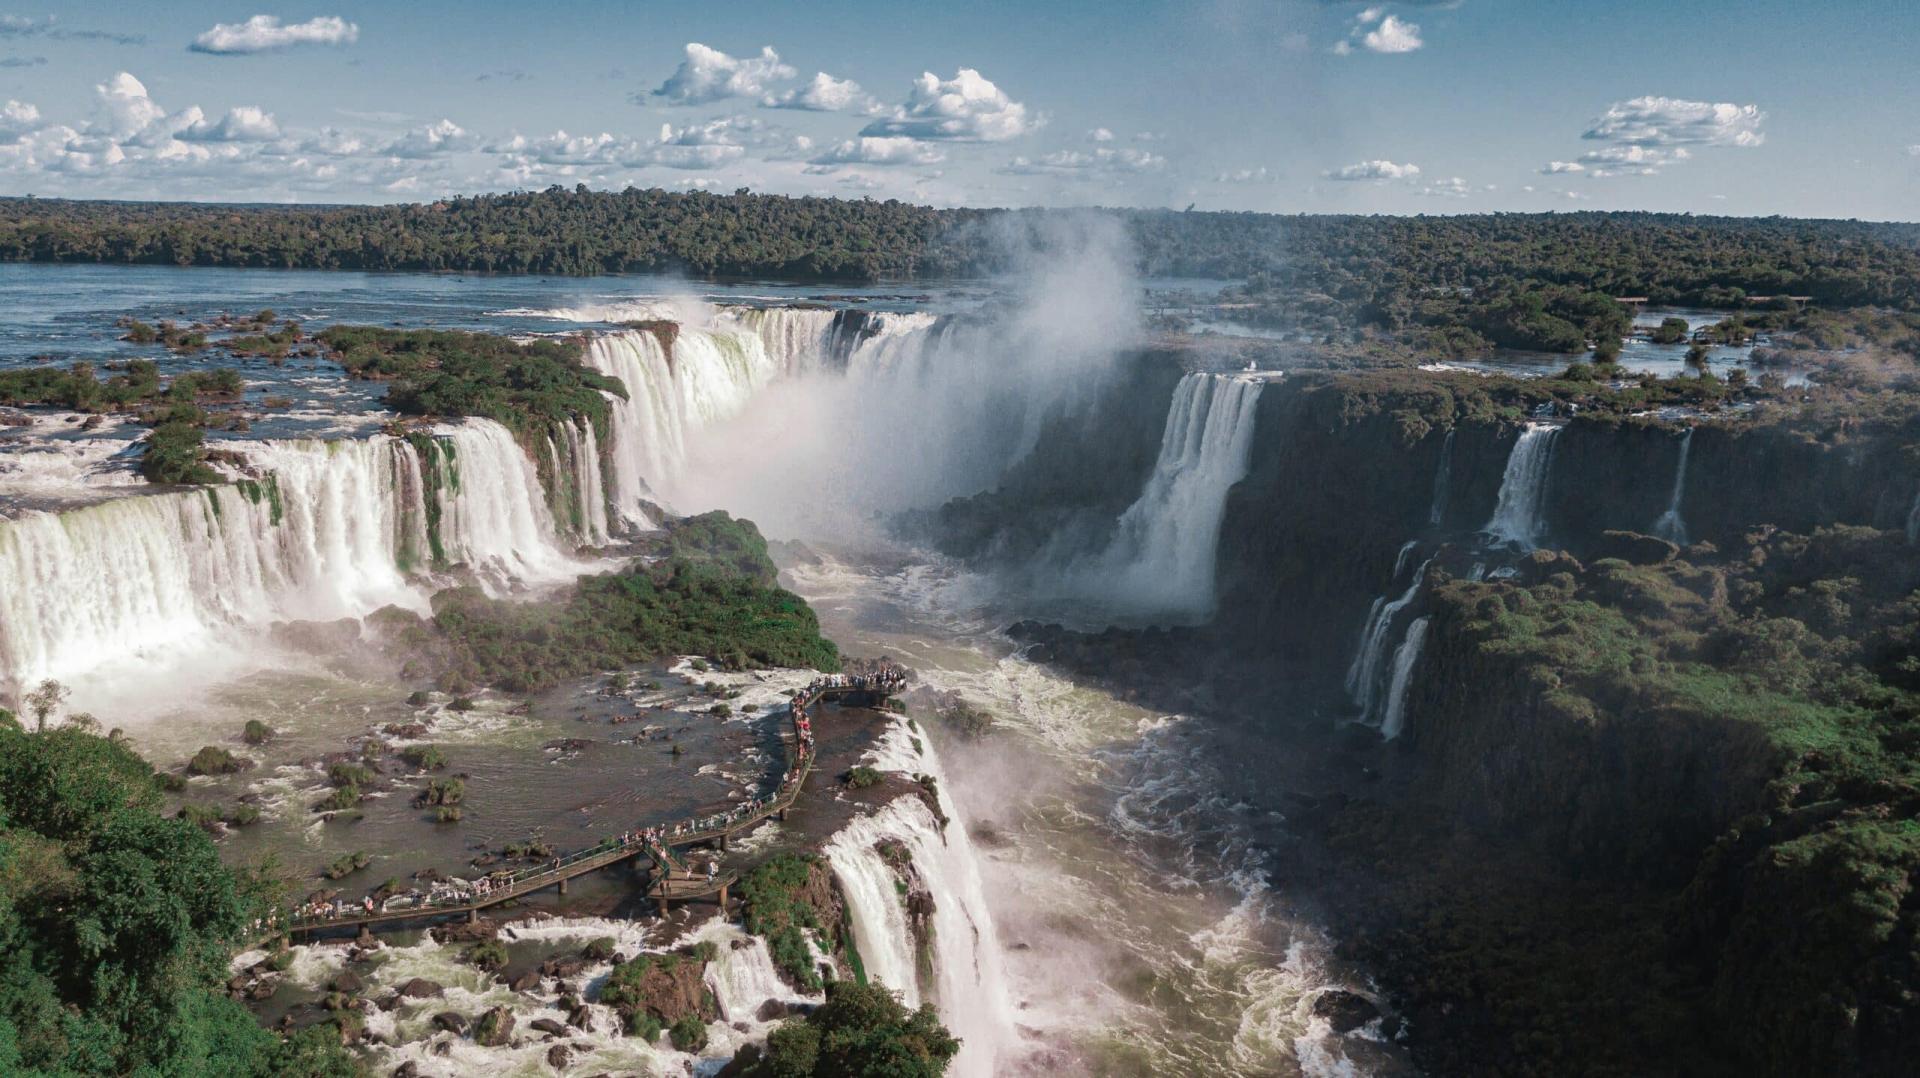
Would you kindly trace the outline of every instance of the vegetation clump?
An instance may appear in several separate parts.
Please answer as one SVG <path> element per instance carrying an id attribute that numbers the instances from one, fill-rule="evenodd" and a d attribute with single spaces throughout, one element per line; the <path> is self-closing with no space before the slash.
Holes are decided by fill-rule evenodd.
<path id="1" fill-rule="evenodd" d="M 738 1052 L 729 1070 L 746 1078 L 823 1078 L 846 1075 L 888 1075 L 900 1078 L 937 1078 L 944 1073 L 961 1046 L 941 1023 L 931 1004 L 924 1004 L 916 1010 L 908 1010 L 894 993 L 881 985 L 838 981 L 826 986 L 826 1003 L 804 1018 L 787 1021 L 771 1032 L 763 1049 L 753 1045 Z"/>
<path id="2" fill-rule="evenodd" d="M 236 773 L 250 766 L 251 762 L 223 748 L 210 745 L 199 749 L 186 765 L 186 769 L 189 774 L 199 776 L 209 776 Z"/>
<path id="3" fill-rule="evenodd" d="M 356 851 L 340 857 L 331 862 L 322 870 L 321 875 L 330 880 L 337 880 L 367 867 L 371 861 L 370 856 L 363 851 Z"/>
<path id="4" fill-rule="evenodd" d="M 263 744 L 271 738 L 273 731 L 263 722 L 256 719 L 250 719 L 245 725 L 242 736 L 244 741 L 248 744 L 257 746 Z"/>
<path id="5" fill-rule="evenodd" d="M 565 601 L 542 603 L 490 598 L 474 586 L 448 589 L 435 596 L 433 624 L 403 629 L 403 641 L 440 665 L 443 684 L 489 683 L 511 692 L 533 692 L 566 680 L 666 656 L 711 652 L 735 667 L 780 666 L 834 670 L 840 666 L 837 648 L 821 635 L 817 618 L 803 599 L 779 587 L 763 538 L 752 524 L 716 512 L 668 530 L 673 553 L 653 563 L 638 562 L 618 572 L 582 578 Z"/>

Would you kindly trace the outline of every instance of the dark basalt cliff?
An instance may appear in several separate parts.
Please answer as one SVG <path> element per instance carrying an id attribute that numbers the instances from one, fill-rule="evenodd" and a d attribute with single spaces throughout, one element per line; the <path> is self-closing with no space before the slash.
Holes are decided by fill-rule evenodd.
<path id="1" fill-rule="evenodd" d="M 1608 1072 L 1686 1058 L 1671 1071 L 1898 1074 L 1920 1046 L 1920 711 L 1909 694 L 1919 686 L 1920 558 L 1904 535 L 1920 481 L 1920 407 L 1896 396 L 1777 398 L 1707 416 L 1594 403 L 1555 385 L 1401 370 L 1293 374 L 1263 390 L 1247 476 L 1231 490 L 1218 542 L 1217 614 L 1209 624 L 1177 633 L 1021 631 L 1065 667 L 1110 681 L 1175 676 L 1202 647 L 1216 663 L 1307 688 L 1306 705 L 1265 713 L 1270 734 L 1349 762 L 1354 740 L 1327 734 L 1346 708 L 1341 683 L 1374 597 L 1407 587 L 1393 572 L 1403 543 L 1439 556 L 1409 614 L 1430 618 L 1400 738 L 1365 749 L 1365 771 L 1388 782 L 1347 782 L 1300 817 L 1341 863 L 1354 945 L 1411 1014 L 1416 1054 L 1438 1072 Z M 927 522 L 952 554 L 1014 567 L 1043 553 L 1098 549 L 1151 470 L 1174 377 L 1165 364 L 1140 371 L 1078 422 L 1061 423 L 1001 489 L 950 505 Z M 1475 534 L 1493 514 L 1512 447 L 1527 421 L 1558 421 L 1542 507 L 1548 549 L 1520 558 L 1486 551 Z M 1692 426 L 1682 514 L 1692 546 L 1683 551 L 1645 535 L 1668 507 L 1685 429 Z"/>

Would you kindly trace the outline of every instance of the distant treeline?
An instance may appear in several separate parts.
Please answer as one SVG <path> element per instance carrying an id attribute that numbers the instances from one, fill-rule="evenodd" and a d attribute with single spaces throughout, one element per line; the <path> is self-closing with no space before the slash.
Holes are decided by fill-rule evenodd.
<path id="1" fill-rule="evenodd" d="M 896 202 L 630 189 L 614 193 L 556 187 L 540 192 L 483 196 L 401 206 L 286 207 L 0 199 L 0 260 L 584 275 L 670 270 L 695 274 L 843 280 L 882 280 L 974 275 L 998 269 L 1006 253 L 992 224 L 1028 224 L 1059 211 L 941 210 Z M 1511 214 L 1433 217 L 1291 216 L 1245 213 L 1105 210 L 1127 225 L 1146 273 L 1246 280 L 1249 298 L 1285 294 L 1365 320 L 1385 321 L 1438 290 L 1469 290 L 1512 279 L 1675 303 L 1732 306 L 1753 295 L 1803 295 L 1824 306 L 1920 307 L 1920 224 L 1639 213 Z"/>

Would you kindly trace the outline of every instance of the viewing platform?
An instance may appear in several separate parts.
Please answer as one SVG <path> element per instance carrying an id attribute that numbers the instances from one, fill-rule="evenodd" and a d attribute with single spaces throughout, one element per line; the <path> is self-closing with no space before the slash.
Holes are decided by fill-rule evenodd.
<path id="1" fill-rule="evenodd" d="M 637 829 L 527 869 L 495 872 L 474 881 L 460 881 L 419 901 L 397 896 L 382 903 L 314 902 L 271 917 L 256 927 L 255 942 L 336 928 L 359 927 L 369 931 L 405 922 L 463 916 L 476 922 L 479 911 L 552 887 L 564 896 L 572 879 L 641 856 L 654 862 L 653 879 L 645 893 L 665 912 L 672 903 L 718 895 L 722 906 L 738 875 L 722 872 L 711 875 L 689 868 L 673 849 L 705 844 L 725 852 L 732 836 L 771 818 L 784 819 L 813 769 L 816 754 L 809 710 L 828 698 L 864 697 L 878 705 L 905 687 L 905 672 L 887 667 L 870 675 L 829 674 L 815 679 L 794 695 L 787 711 L 792 734 L 782 739 L 790 748 L 789 761 L 776 789 L 730 810 Z"/>

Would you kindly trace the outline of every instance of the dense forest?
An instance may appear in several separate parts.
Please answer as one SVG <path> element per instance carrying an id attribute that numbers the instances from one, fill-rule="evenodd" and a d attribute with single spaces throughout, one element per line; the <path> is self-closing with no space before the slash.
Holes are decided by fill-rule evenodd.
<path id="1" fill-rule="evenodd" d="M 861 280 L 970 275 L 994 271 L 1005 257 L 1004 226 L 1030 226 L 1060 211 L 937 209 L 896 202 L 630 189 L 619 192 L 554 189 L 395 206 L 286 207 L 0 199 L 0 260 L 574 274 L 672 270 L 701 274 Z M 1825 306 L 1920 307 L 1920 225 L 1775 218 L 1754 219 L 1632 212 L 1392 217 L 1102 210 L 1126 223 L 1145 273 L 1243 280 L 1252 299 L 1280 293 L 1374 317 L 1410 307 L 1434 291 L 1479 289 L 1508 278 L 1669 303 L 1736 306 L 1751 296 L 1804 295 Z"/>

